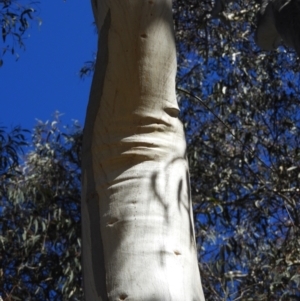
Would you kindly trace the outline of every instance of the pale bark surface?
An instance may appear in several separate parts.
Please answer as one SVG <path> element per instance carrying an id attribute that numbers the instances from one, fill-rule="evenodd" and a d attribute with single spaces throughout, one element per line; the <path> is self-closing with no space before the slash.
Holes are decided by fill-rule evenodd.
<path id="1" fill-rule="evenodd" d="M 86 301 L 108 300 L 165 301 L 200 301 L 204 300 L 200 279 L 193 225 L 192 207 L 189 188 L 189 176 L 183 127 L 177 116 L 179 112 L 175 92 L 176 57 L 171 5 L 171 0 L 102 1 L 92 2 L 100 38 L 97 61 L 84 130 L 83 165 L 82 172 L 83 184 L 82 207 L 83 241 L 83 264 Z"/>

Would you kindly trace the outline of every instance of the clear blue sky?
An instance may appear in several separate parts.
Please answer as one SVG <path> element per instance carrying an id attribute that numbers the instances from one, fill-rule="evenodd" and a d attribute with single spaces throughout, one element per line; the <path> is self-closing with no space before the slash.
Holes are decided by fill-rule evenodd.
<path id="1" fill-rule="evenodd" d="M 0 125 L 9 127 L 19 125 L 31 130 L 36 123 L 36 118 L 47 121 L 57 109 L 64 114 L 62 118 L 64 124 L 70 124 L 72 119 L 77 119 L 83 126 L 91 81 L 90 77 L 83 80 L 79 78 L 78 72 L 85 62 L 92 59 L 93 53 L 96 49 L 96 36 L 93 24 L 93 18 L 89 0 L 49 0 L 45 1 L 41 0 L 39 7 L 39 14 L 43 22 L 40 28 L 36 23 L 31 23 L 31 28 L 26 35 L 30 34 L 30 37 L 25 39 L 26 51 L 16 49 L 20 56 L 18 61 L 10 54 L 5 54 L 4 63 L 0 70 Z"/>

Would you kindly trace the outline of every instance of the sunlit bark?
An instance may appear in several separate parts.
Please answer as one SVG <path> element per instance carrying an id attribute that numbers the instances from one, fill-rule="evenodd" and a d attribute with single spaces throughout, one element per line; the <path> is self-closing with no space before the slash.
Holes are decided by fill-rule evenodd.
<path id="1" fill-rule="evenodd" d="M 169 300 L 188 301 L 204 300 L 200 280 L 193 226 L 192 207 L 189 188 L 189 175 L 186 157 L 186 146 L 182 124 L 177 117 L 179 112 L 175 92 L 176 56 L 172 17 L 171 0 L 99 1 L 92 3 L 100 36 L 97 61 L 88 107 L 84 132 L 82 174 L 83 192 L 82 197 L 83 255 L 84 282 L 86 301 L 108 300 L 165 301 Z"/>

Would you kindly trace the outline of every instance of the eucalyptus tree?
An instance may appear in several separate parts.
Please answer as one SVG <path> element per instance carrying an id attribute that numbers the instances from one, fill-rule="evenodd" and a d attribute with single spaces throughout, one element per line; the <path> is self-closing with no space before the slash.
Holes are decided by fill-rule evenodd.
<path id="1" fill-rule="evenodd" d="M 277 52 L 269 53 L 261 52 L 254 42 L 255 35 L 257 43 L 267 49 L 279 46 L 280 39 L 297 50 L 297 38 L 290 24 L 298 24 L 297 10 L 287 19 L 286 9 L 291 13 L 291 6 L 298 8 L 298 1 L 261 3 L 257 1 L 179 1 L 174 2 L 174 15 L 180 68 L 177 78 L 177 89 L 181 96 L 182 117 L 187 127 L 188 151 L 192 173 L 192 191 L 196 204 L 196 215 L 197 237 L 205 291 L 208 300 L 230 300 L 254 297 L 258 300 L 277 298 L 297 298 L 298 283 L 296 261 L 292 261 L 292 268 L 286 261 L 283 241 L 294 245 L 297 231 L 298 207 L 295 197 L 298 181 L 296 177 L 299 122 L 296 114 L 292 114 L 298 103 L 298 91 L 296 83 L 282 72 L 288 72 L 297 79 L 296 55 L 281 47 Z M 104 125 L 101 130 L 93 130 L 94 136 L 86 145 L 86 156 L 92 160 L 93 156 L 87 150 L 95 148 L 98 159 L 88 165 L 101 167 L 102 175 L 93 170 L 93 176 L 101 180 L 107 171 L 103 166 L 115 161 L 123 163 L 116 154 L 118 143 L 126 134 L 107 140 L 108 131 L 113 129 L 105 123 L 108 118 L 116 130 L 123 123 L 112 121 L 111 114 L 116 114 L 110 104 L 100 104 L 100 120 Z M 107 239 L 110 225 L 109 217 L 113 219 L 112 225 L 121 227 L 118 221 L 129 217 L 117 208 L 116 194 L 114 184 L 107 199 L 116 202 L 98 211 L 109 220 L 97 227 L 105 238 L 98 246 L 89 244 L 90 250 L 104 250 L 113 241 Z M 86 265 L 89 270 L 88 286 L 94 281 L 97 274 L 91 269 L 101 263 L 92 264 L 92 255 L 84 255 L 91 261 Z M 97 84 L 103 88 L 104 77 L 113 74 L 120 84 L 124 80 L 128 89 L 127 78 L 117 78 L 118 72 L 104 74 Z M 264 47 L 262 37 L 272 34 L 275 29 L 276 42 Z M 117 229 L 123 238 L 113 249 L 126 247 L 124 229 Z M 97 197 L 106 194 L 100 189 L 91 188 L 90 196 Z M 294 178 L 291 183 L 280 176 L 284 169 Z M 101 140 L 103 152 L 100 156 L 96 140 Z M 89 287 L 95 295 L 106 289 Z M 97 80 L 94 80 L 91 96 L 96 95 Z M 126 145 L 120 145 L 121 153 L 128 155 Z M 120 289 L 119 298 L 131 296 Z M 91 106 L 87 116 L 95 114 L 96 108 Z M 122 94 L 121 89 L 117 89 L 119 94 L 109 96 L 118 99 Z M 149 83 L 142 76 L 139 85 Z M 99 92 L 97 99 L 104 99 L 103 92 Z M 109 272 L 117 273 L 108 263 Z M 122 102 L 123 114 L 128 109 Z M 94 181 L 87 179 L 83 187 Z M 95 216 L 98 210 L 90 205 Z M 124 43 L 123 51 L 131 49 Z M 116 293 L 122 285 L 118 281 Z M 126 58 L 115 51 L 115 56 Z M 133 213 L 125 207 L 127 215 Z M 272 17 L 269 10 L 265 7 L 272 7 Z M 148 36 L 142 32 L 143 38 L 147 40 Z M 155 22 L 151 20 L 151 27 L 155 27 Z M 116 169 L 113 177 L 120 174 Z M 87 233 L 88 224 L 82 232 Z M 293 258 L 299 256 L 293 252 Z M 103 255 L 110 260 L 111 256 Z M 289 148 L 281 147 L 289 144 Z M 110 82 L 114 76 L 109 76 Z"/>
<path id="2" fill-rule="evenodd" d="M 278 46 L 275 51 L 262 51 L 255 43 L 261 35 L 267 10 L 261 7 L 259 1 L 221 1 L 221 5 L 208 1 L 177 1 L 173 5 L 179 67 L 176 82 L 181 108 L 180 116 L 185 126 L 191 177 L 191 193 L 194 202 L 197 250 L 206 300 L 299 300 L 299 151 L 300 147 L 299 94 L 299 65 L 294 50 L 284 47 L 280 40 L 296 49 L 296 44 L 290 44 L 276 22 L 266 26 L 276 30 L 276 44 L 272 42 L 268 49 Z M 174 45 L 170 28 L 170 2 L 147 2 L 145 10 L 137 17 L 132 17 L 143 5 L 140 0 L 128 16 L 125 10 L 110 9 L 110 15 L 98 2 L 93 3 L 101 40 L 85 131 L 83 193 L 84 264 L 87 296 L 125 299 L 144 291 L 149 293 L 154 274 L 166 270 L 165 278 L 160 287 L 171 285 L 181 277 L 197 291 L 200 285 L 195 261 L 189 267 L 195 277 L 188 278 L 186 272 L 167 273 L 172 264 L 188 258 L 187 243 L 169 253 L 167 247 L 177 244 L 173 236 L 166 236 L 169 229 L 173 235 L 179 227 L 173 226 L 182 212 L 183 220 L 180 231 L 182 241 L 192 240 L 189 215 L 189 202 L 175 208 L 162 196 L 166 192 L 177 200 L 184 201 L 188 185 L 182 132 L 171 132 L 179 128 L 173 82 L 175 71 L 173 48 L 165 45 Z M 79 226 L 79 195 L 80 133 L 73 136 L 57 134 L 57 125 L 51 123 L 50 128 L 40 125 L 35 133 L 35 149 L 28 158 L 26 168 L 15 173 L 15 177 L 5 178 L 2 201 L 10 200 L 10 206 L 2 213 L 7 218 L 0 246 L 5 246 L 5 266 L 11 269 L 9 277 L 5 277 L 5 297 L 8 301 L 14 296 L 31 300 L 44 300 L 49 297 L 58 300 L 82 300 L 81 280 Z M 158 300 L 177 300 L 171 294 L 183 288 L 179 286 Z M 174 169 L 185 171 L 185 177 L 173 173 Z M 129 287 L 142 280 L 142 289 Z M 163 4 L 168 3 L 165 14 L 160 14 Z M 103 127 L 92 130 L 97 120 Z M 145 198 L 145 191 L 152 191 L 151 198 Z M 108 280 L 105 285 L 102 277 L 105 271 Z M 153 31 L 160 37 L 156 44 Z M 70 148 L 65 148 L 64 136 Z M 287 1 L 291 6 L 299 2 Z M 160 240 L 154 240 L 158 231 Z M 148 247 L 143 253 L 139 247 Z M 100 112 L 96 109 L 100 99 Z M 148 142 L 157 135 L 155 142 Z M 103 261 L 103 249 L 107 257 Z M 191 300 L 184 296 L 179 300 Z M 126 190 L 120 189 L 125 182 Z M 161 143 L 165 147 L 159 152 Z M 141 255 L 134 261 L 136 253 Z M 149 59 L 142 59 L 147 53 Z"/>
<path id="3" fill-rule="evenodd" d="M 100 1 L 92 1 L 96 23 L 99 33 L 98 52 L 83 136 L 82 167 L 82 204 L 83 264 L 85 297 L 87 301 L 106 300 L 204 300 L 200 279 L 197 257 L 189 182 L 189 175 L 186 157 L 186 146 L 182 124 L 178 118 L 179 111 L 175 93 L 176 55 L 171 0 L 151 1 Z"/>

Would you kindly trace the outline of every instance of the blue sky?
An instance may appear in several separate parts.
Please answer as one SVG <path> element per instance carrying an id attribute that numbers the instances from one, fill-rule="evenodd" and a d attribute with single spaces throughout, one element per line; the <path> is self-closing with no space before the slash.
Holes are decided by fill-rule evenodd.
<path id="1" fill-rule="evenodd" d="M 51 118 L 52 114 L 57 110 L 65 114 L 62 118 L 64 124 L 70 124 L 72 119 L 77 119 L 83 126 L 91 81 L 91 77 L 81 80 L 78 73 L 85 61 L 91 60 L 96 49 L 96 36 L 93 24 L 93 18 L 89 0 L 50 0 L 39 3 L 39 14 L 43 24 L 39 27 L 37 23 L 33 23 L 26 36 L 31 35 L 25 40 L 26 50 L 16 49 L 20 56 L 18 61 L 8 52 L 4 57 L 4 63 L 0 70 L 0 126 L 10 127 L 18 125 L 31 130 L 36 123 L 36 118 L 46 121 Z"/>

